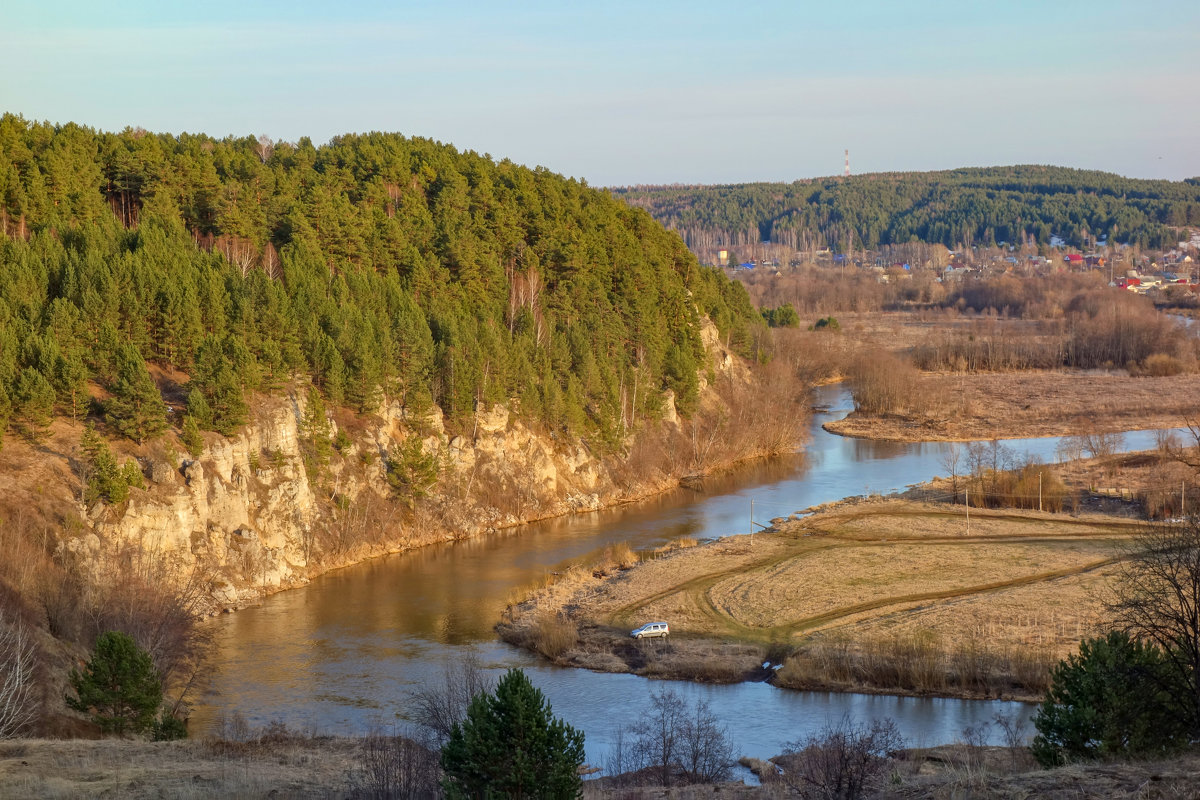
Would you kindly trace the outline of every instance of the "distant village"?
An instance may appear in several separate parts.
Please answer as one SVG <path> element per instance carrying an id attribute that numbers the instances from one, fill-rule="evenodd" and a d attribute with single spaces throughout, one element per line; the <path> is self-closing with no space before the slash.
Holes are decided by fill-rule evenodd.
<path id="1" fill-rule="evenodd" d="M 752 270 L 783 272 L 805 267 L 826 267 L 844 272 L 848 269 L 873 271 L 882 284 L 911 278 L 914 270 L 932 270 L 938 273 L 937 281 L 947 282 L 1010 275 L 1019 277 L 1046 276 L 1067 272 L 1107 271 L 1110 285 L 1140 294 L 1176 293 L 1200 294 L 1200 231 L 1190 231 L 1190 238 L 1163 252 L 1144 252 L 1126 245 L 1107 246 L 1102 239 L 1088 252 L 1080 252 L 1053 236 L 1049 245 L 999 246 L 952 250 L 941 245 L 917 243 L 882 247 L 879 251 L 863 250 L 837 254 L 829 249 L 798 251 L 770 242 L 700 254 L 701 259 L 725 268 L 731 274 Z"/>

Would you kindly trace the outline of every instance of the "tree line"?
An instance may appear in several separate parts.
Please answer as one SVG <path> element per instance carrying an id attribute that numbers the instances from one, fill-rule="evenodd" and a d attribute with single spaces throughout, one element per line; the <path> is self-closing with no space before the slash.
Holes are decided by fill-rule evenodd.
<path id="1" fill-rule="evenodd" d="M 666 389 L 686 415 L 695 405 L 701 354 L 700 316 L 708 316 L 731 345 L 744 349 L 761 323 L 743 288 L 704 266 L 648 215 L 578 181 L 423 139 L 380 133 L 335 137 L 328 145 L 142 131 L 100 132 L 78 125 L 37 123 L 6 113 L 0 122 L 0 432 L 11 426 L 36 438 L 56 413 L 83 417 L 90 409 L 89 383 L 103 387 L 101 408 L 111 429 L 138 441 L 156 436 L 166 425 L 166 411 L 146 363 L 186 372 L 186 414 L 194 425 L 228 434 L 245 421 L 252 392 L 274 390 L 296 375 L 308 375 L 329 402 L 372 413 L 386 397 L 421 415 L 436 403 L 451 428 L 464 426 L 479 402 L 514 402 L 524 417 L 612 445 L 640 420 L 658 417 Z"/>
<path id="2" fill-rule="evenodd" d="M 695 252 L 770 242 L 805 251 L 827 248 L 840 252 L 913 242 L 939 243 L 951 248 L 1034 243 L 1048 245 L 1053 235 L 1078 248 L 1100 239 L 1158 249 L 1173 246 L 1178 238 L 1173 228 L 1200 225 L 1200 177 L 1181 181 L 1131 179 L 1108 173 L 1048 166 L 1027 165 L 911 173 L 879 173 L 841 178 L 834 177 L 782 183 L 756 183 L 719 186 L 659 186 L 616 188 L 613 195 L 648 211 L 663 224 L 678 232 Z"/>

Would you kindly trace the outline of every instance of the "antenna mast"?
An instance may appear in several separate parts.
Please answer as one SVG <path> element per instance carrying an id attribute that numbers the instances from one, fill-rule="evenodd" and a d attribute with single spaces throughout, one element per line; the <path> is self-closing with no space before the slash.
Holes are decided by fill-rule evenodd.
<path id="1" fill-rule="evenodd" d="M 846 178 L 850 177 L 849 154 L 848 148 L 845 151 L 845 160 L 844 177 Z"/>

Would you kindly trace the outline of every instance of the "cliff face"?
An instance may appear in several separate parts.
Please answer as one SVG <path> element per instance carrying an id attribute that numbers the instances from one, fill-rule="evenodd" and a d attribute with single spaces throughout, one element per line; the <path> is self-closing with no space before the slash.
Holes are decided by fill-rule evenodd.
<path id="1" fill-rule="evenodd" d="M 316 456 L 313 433 L 305 429 L 307 389 L 296 385 L 284 395 L 259 400 L 251 420 L 233 439 L 207 433 L 200 458 L 181 456 L 170 441 L 135 451 L 147 480 L 145 490 L 134 490 L 123 506 L 96 505 L 83 511 L 83 524 L 63 533 L 58 548 L 84 570 L 102 570 L 112 552 L 149 554 L 179 576 L 203 575 L 210 610 L 238 607 L 272 592 L 301 585 L 322 572 L 376 556 L 438 541 L 473 536 L 543 518 L 588 510 L 661 491 L 675 484 L 682 471 L 665 468 L 629 470 L 629 462 L 598 457 L 582 442 L 532 430 L 502 405 L 477 409 L 471 432 L 448 436 L 437 408 L 420 420 L 410 419 L 400 405 L 385 405 L 371 417 L 328 422 L 326 456 Z M 437 467 L 438 481 L 421 500 L 393 487 L 386 466 L 416 435 L 421 456 Z M 705 332 L 714 372 L 748 380 L 744 365 L 723 350 L 714 330 Z M 660 430 L 678 432 L 680 424 L 668 392 Z"/>
<path id="2" fill-rule="evenodd" d="M 430 431 L 421 443 L 423 452 L 441 461 L 439 487 L 454 495 L 434 497 L 412 510 L 397 499 L 386 477 L 386 459 L 409 437 L 400 408 L 388 408 L 318 470 L 306 469 L 302 422 L 305 410 L 303 392 L 294 390 L 285 397 L 268 399 L 256 409 L 256 419 L 231 440 L 210 435 L 199 459 L 180 458 L 178 466 L 150 455 L 140 460 L 149 479 L 145 491 L 134 491 L 122 509 L 97 505 L 88 511 L 85 529 L 62 543 L 84 566 L 103 549 L 129 546 L 158 554 L 181 573 L 200 569 L 210 577 L 214 608 L 238 606 L 264 594 L 300 585 L 323 571 L 421 543 L 472 535 L 533 519 L 599 507 L 615 492 L 606 468 L 579 443 L 564 447 L 531 432 L 500 406 L 477 412 L 475 436 L 446 437 L 436 413 L 426 424 Z M 525 502 L 515 510 L 501 510 L 477 489 L 509 484 Z M 361 519 L 372 512 L 379 519 Z"/>

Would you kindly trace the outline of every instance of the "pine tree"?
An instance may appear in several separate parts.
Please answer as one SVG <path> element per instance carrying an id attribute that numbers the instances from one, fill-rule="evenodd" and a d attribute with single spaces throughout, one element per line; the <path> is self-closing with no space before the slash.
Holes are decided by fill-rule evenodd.
<path id="1" fill-rule="evenodd" d="M 115 381 L 112 386 L 113 396 L 104 403 L 105 418 L 114 428 L 139 444 L 162 433 L 167 427 L 165 404 L 147 369 L 145 362 L 137 348 L 130 343 L 125 343 L 118 349 Z"/>
<path id="2" fill-rule="evenodd" d="M 55 393 L 52 386 L 38 370 L 32 367 L 26 367 L 20 374 L 17 381 L 15 394 L 16 398 L 15 408 L 16 414 L 26 434 L 30 439 L 38 440 L 47 434 L 52 418 Z"/>
<path id="3" fill-rule="evenodd" d="M 479 694 L 472 700 L 463 723 L 455 725 L 442 751 L 441 762 L 445 775 L 443 786 L 448 798 L 478 798 L 491 797 L 563 799 L 580 797 L 583 784 L 578 772 L 584 758 L 584 735 L 552 715 L 549 703 L 520 669 L 510 669 L 497 685 L 494 694 Z"/>
<path id="4" fill-rule="evenodd" d="M 185 416 L 183 423 L 181 435 L 183 443 L 189 454 L 195 458 L 200 456 L 203 451 L 204 445 L 202 434 L 195 418 L 190 414 Z"/>
<path id="5" fill-rule="evenodd" d="M 110 631 L 101 635 L 97 640 L 92 657 L 82 672 L 72 669 L 69 679 L 76 696 L 66 698 L 68 707 L 89 713 L 92 719 L 104 732 L 118 735 L 145 733 L 154 723 L 155 715 L 162 702 L 162 683 L 150 657 L 128 634 Z"/>
<path id="6" fill-rule="evenodd" d="M 85 482 L 84 501 L 89 504 L 101 499 L 111 504 L 120 504 L 127 498 L 130 485 L 142 487 L 141 473 L 134 462 L 128 461 L 124 467 L 119 466 L 108 445 L 89 421 L 80 439 L 81 460 L 83 467 L 82 476 Z"/>

